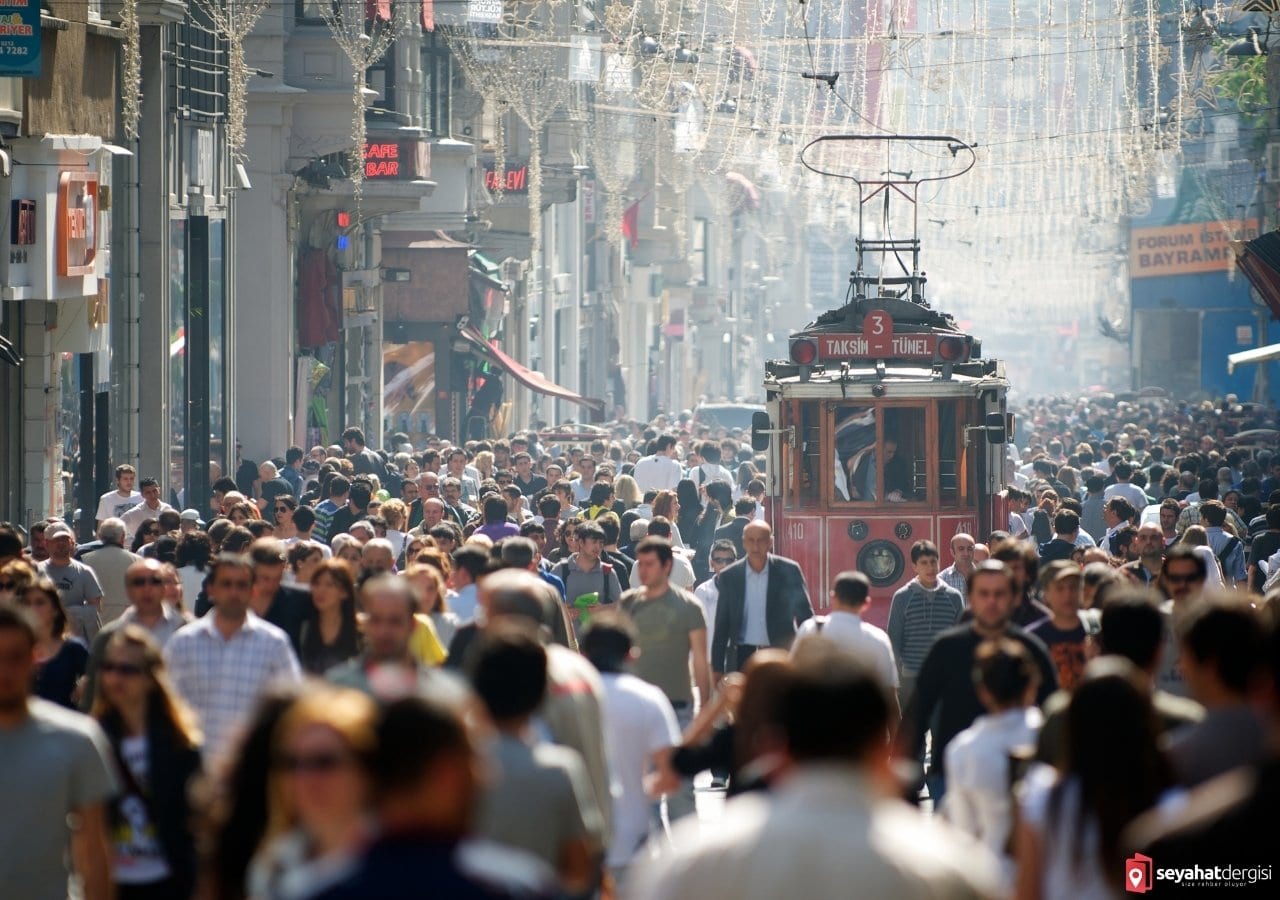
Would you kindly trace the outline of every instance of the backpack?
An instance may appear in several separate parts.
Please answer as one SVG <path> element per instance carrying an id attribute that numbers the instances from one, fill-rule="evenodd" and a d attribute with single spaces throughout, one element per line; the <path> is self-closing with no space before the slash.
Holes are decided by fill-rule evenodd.
<path id="1" fill-rule="evenodd" d="M 1216 555 L 1219 563 L 1225 573 L 1226 567 L 1226 561 L 1240 544 L 1239 538 L 1231 536 L 1220 552 Z"/>

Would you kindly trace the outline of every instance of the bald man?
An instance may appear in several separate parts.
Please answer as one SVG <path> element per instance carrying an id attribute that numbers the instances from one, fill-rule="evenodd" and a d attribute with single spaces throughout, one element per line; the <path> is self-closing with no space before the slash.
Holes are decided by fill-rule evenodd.
<path id="1" fill-rule="evenodd" d="M 772 528 L 764 521 L 752 521 L 745 526 L 742 539 L 746 556 L 723 570 L 716 578 L 719 594 L 711 652 L 711 662 L 717 683 L 727 672 L 739 671 L 747 659 L 761 647 L 790 648 L 798 625 L 813 615 L 804 574 L 794 561 L 773 554 Z"/>

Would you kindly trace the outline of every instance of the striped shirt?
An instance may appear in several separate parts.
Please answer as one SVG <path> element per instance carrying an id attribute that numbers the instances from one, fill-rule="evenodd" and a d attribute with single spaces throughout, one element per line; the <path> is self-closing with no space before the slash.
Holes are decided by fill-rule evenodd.
<path id="1" fill-rule="evenodd" d="M 958 570 L 954 564 L 942 570 L 939 574 L 939 580 L 953 588 L 961 595 L 962 601 L 967 601 L 967 591 L 966 576 Z"/>
<path id="2" fill-rule="evenodd" d="M 887 629 L 896 659 L 903 675 L 914 676 L 919 670 L 936 636 L 943 631 L 955 625 L 964 608 L 964 602 L 959 592 L 940 580 L 935 590 L 927 590 L 914 578 L 893 595 Z"/>

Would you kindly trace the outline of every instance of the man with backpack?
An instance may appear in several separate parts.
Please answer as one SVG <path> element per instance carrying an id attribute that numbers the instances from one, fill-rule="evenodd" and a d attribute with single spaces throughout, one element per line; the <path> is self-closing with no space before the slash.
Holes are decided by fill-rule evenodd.
<path id="1" fill-rule="evenodd" d="M 605 543 L 604 530 L 596 522 L 585 522 L 577 528 L 579 550 L 553 568 L 553 573 L 565 583 L 567 601 L 571 609 L 571 618 L 578 627 L 587 624 L 593 607 L 617 602 L 622 593 L 619 581 L 612 564 L 601 561 Z"/>
<path id="2" fill-rule="evenodd" d="M 1221 567 L 1224 580 L 1227 585 L 1240 589 L 1247 589 L 1247 572 L 1245 564 L 1245 548 L 1240 538 L 1225 531 L 1224 527 L 1228 510 L 1219 500 L 1210 500 L 1202 502 L 1200 510 L 1202 523 L 1205 527 L 1210 547 L 1216 556 Z"/>

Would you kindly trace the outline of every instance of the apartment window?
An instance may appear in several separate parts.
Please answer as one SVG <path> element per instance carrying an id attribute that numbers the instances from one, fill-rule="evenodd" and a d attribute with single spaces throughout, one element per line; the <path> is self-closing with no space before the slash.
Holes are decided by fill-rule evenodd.
<path id="1" fill-rule="evenodd" d="M 296 21 L 301 24 L 324 24 L 324 14 L 326 10 L 336 7 L 336 0 L 295 0 L 295 9 Z"/>
<path id="2" fill-rule="evenodd" d="M 368 68 L 366 72 L 366 83 L 368 88 L 376 92 L 378 96 L 369 104 L 375 108 L 392 111 L 396 109 L 395 94 L 395 79 L 394 48 L 391 48 L 376 64 Z"/>
<path id="3" fill-rule="evenodd" d="M 709 282 L 709 261 L 708 256 L 709 234 L 709 221 L 705 218 L 694 218 L 691 239 L 690 264 L 695 285 L 704 286 Z"/>
<path id="4" fill-rule="evenodd" d="M 425 129 L 434 136 L 447 136 L 451 131 L 450 122 L 451 112 L 450 101 L 452 74 L 451 55 L 436 33 L 424 35 L 421 53 L 421 67 L 424 80 L 421 109 L 421 120 Z"/>

